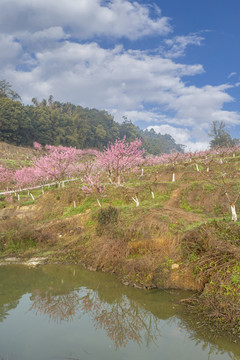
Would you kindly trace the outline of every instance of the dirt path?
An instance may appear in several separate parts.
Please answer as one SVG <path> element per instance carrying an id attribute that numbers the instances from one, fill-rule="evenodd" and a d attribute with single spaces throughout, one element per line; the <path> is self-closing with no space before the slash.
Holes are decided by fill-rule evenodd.
<path id="1" fill-rule="evenodd" d="M 190 212 L 180 208 L 181 196 L 182 192 L 186 189 L 188 185 L 184 184 L 183 185 L 179 185 L 179 187 L 172 192 L 170 197 L 163 205 L 163 209 L 165 213 L 166 211 L 169 215 L 174 216 L 174 215 L 186 221 L 191 222 L 203 221 L 204 219 L 204 215 L 193 213 L 195 212 Z"/>

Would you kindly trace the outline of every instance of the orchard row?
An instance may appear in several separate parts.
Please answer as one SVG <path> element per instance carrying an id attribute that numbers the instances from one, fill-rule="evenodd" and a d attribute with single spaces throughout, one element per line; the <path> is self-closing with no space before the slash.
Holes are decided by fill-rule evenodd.
<path id="1" fill-rule="evenodd" d="M 121 184 L 123 175 L 130 172 L 138 172 L 142 175 L 145 167 L 157 165 L 171 165 L 172 171 L 172 181 L 175 181 L 175 168 L 180 164 L 193 164 L 197 172 L 201 173 L 203 178 L 216 185 L 222 187 L 232 211 L 233 220 L 236 220 L 236 216 L 235 205 L 239 197 L 240 193 L 235 191 L 231 194 L 232 189 L 229 190 L 227 178 L 239 177 L 239 169 L 233 166 L 229 167 L 229 157 L 235 158 L 240 152 L 240 145 L 229 148 L 222 148 L 192 153 L 183 153 L 177 152 L 169 154 L 164 154 L 160 156 L 147 155 L 142 147 L 141 139 L 128 143 L 125 138 L 108 145 L 103 152 L 93 149 L 81 150 L 71 147 L 55 146 L 47 145 L 43 148 L 40 143 L 33 143 L 37 154 L 32 161 L 32 165 L 28 167 L 23 167 L 17 170 L 8 169 L 0 166 L 0 180 L 1 188 L 3 192 L 19 191 L 24 188 L 44 185 L 53 182 L 60 184 L 65 181 L 74 177 L 80 179 L 82 183 L 82 189 L 85 194 L 96 193 L 102 193 L 107 182 Z"/>

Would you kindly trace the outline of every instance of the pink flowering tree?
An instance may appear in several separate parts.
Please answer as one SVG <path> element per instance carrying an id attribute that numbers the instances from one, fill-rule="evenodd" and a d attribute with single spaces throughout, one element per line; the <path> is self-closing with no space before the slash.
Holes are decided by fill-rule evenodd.
<path id="1" fill-rule="evenodd" d="M 105 188 L 105 187 L 102 183 L 101 177 L 100 174 L 93 174 L 91 175 L 87 175 L 81 178 L 82 184 L 83 184 L 82 188 L 83 192 L 87 195 L 94 194 L 102 194 Z"/>
<path id="2" fill-rule="evenodd" d="M 116 140 L 115 143 L 108 145 L 103 152 L 98 155 L 98 159 L 100 166 L 107 170 L 110 181 L 116 180 L 119 185 L 121 182 L 121 177 L 124 172 L 129 171 L 133 171 L 139 164 L 140 159 L 142 159 L 142 156 L 145 152 L 145 150 L 140 148 L 142 144 L 140 139 L 136 139 L 136 140 L 130 143 L 126 142 L 125 136 L 123 140 Z"/>
<path id="3" fill-rule="evenodd" d="M 12 171 L 1 166 L 0 167 L 0 181 L 1 187 L 8 186 L 10 185 L 13 179 L 13 171 Z"/>
<path id="4" fill-rule="evenodd" d="M 85 149 L 83 150 L 77 150 L 80 152 L 81 158 L 81 162 L 78 163 L 76 169 L 79 175 L 84 176 L 84 177 L 92 175 L 101 172 L 101 168 L 100 165 L 97 160 L 98 156 L 101 153 L 97 150 L 93 149 Z"/>
<path id="5" fill-rule="evenodd" d="M 17 188 L 20 189 L 26 186 L 32 186 L 37 184 L 39 177 L 37 172 L 35 168 L 31 167 L 24 167 L 21 169 L 16 171 L 13 177 Z"/>
<path id="6" fill-rule="evenodd" d="M 33 145 L 34 149 L 38 150 L 39 151 L 43 150 L 42 149 L 42 145 L 40 143 L 36 142 L 34 142 Z"/>
<path id="7" fill-rule="evenodd" d="M 59 146 L 56 147 L 48 145 L 45 147 L 48 152 L 45 156 L 40 157 L 35 163 L 35 167 L 38 174 L 38 177 L 47 180 L 54 180 L 60 184 L 61 181 L 69 177 L 74 175 L 77 171 L 77 163 L 79 159 L 79 155 L 82 156 L 76 148 Z"/>

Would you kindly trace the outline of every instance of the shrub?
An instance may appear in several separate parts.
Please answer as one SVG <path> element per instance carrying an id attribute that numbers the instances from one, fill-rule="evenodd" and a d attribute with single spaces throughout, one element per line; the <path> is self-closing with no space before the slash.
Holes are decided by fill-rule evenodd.
<path id="1" fill-rule="evenodd" d="M 104 226 L 110 224 L 117 223 L 118 221 L 118 210 L 114 207 L 110 206 L 107 208 L 103 209 L 103 208 L 99 211 L 97 219 L 99 225 Z"/>

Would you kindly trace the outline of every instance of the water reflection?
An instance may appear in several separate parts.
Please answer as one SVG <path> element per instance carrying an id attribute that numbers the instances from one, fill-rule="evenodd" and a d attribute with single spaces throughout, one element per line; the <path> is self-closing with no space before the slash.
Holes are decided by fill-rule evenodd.
<path id="1" fill-rule="evenodd" d="M 155 342 L 160 335 L 158 327 L 159 319 L 146 309 L 142 308 L 134 301 L 128 299 L 125 294 L 117 300 L 110 304 L 101 300 L 97 292 L 92 290 L 87 291 L 87 294 L 83 295 L 82 291 L 62 294 L 58 294 L 52 288 L 47 291 L 43 291 L 36 289 L 31 297 L 31 306 L 29 311 L 33 311 L 36 315 L 40 315 L 47 316 L 49 320 L 54 321 L 59 324 L 65 321 L 73 321 L 76 316 L 80 319 L 85 313 L 91 319 L 94 325 L 95 329 L 104 329 L 107 335 L 114 343 L 116 349 L 126 345 L 130 341 L 140 344 L 144 341 L 145 345 L 149 347 L 152 341 Z"/>
<path id="2" fill-rule="evenodd" d="M 92 322 L 96 330 L 102 329 L 113 342 L 116 350 L 125 347 L 130 342 L 147 347 L 158 344 L 163 330 L 163 319 L 175 325 L 175 340 L 183 332 L 192 340 L 196 347 L 200 345 L 210 360 L 212 354 L 228 354 L 228 358 L 236 360 L 240 358 L 240 347 L 222 339 L 218 340 L 212 339 L 210 343 L 208 329 L 198 328 L 197 320 L 189 322 L 189 316 L 184 308 L 178 302 L 182 297 L 187 297 L 189 293 L 177 292 L 167 292 L 138 290 L 123 286 L 111 275 L 100 273 L 92 273 L 78 267 L 64 266 L 48 266 L 31 269 L 21 266 L 7 266 L 0 268 L 0 321 L 4 321 L 10 315 L 10 311 L 16 307 L 24 294 L 30 294 L 30 306 L 28 312 L 45 318 L 49 321 L 61 325 L 75 321 L 81 321 L 86 315 Z"/>
<path id="3" fill-rule="evenodd" d="M 78 294 L 73 293 L 56 295 L 50 292 L 52 291 L 43 292 L 39 289 L 35 289 L 31 298 L 32 304 L 29 311 L 33 311 L 36 315 L 47 315 L 49 318 L 49 320 L 52 320 L 60 324 L 63 321 L 70 321 L 74 319 L 78 310 L 80 305 L 81 299 Z"/>

